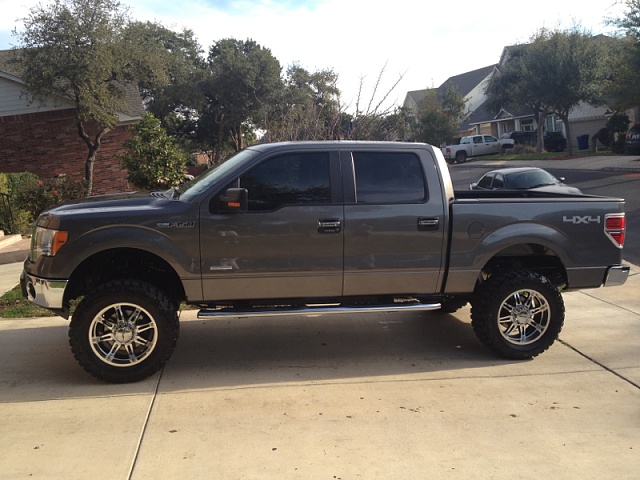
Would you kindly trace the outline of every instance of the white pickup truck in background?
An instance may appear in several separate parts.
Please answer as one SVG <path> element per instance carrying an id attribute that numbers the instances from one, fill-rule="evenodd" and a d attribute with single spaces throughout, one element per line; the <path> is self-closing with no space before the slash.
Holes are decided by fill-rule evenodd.
<path id="1" fill-rule="evenodd" d="M 443 154 L 448 163 L 464 163 L 470 157 L 503 153 L 508 149 L 514 147 L 514 140 L 510 139 L 498 139 L 490 135 L 474 135 L 472 136 L 466 136 L 461 138 L 459 144 L 446 146 L 441 148 Z"/>

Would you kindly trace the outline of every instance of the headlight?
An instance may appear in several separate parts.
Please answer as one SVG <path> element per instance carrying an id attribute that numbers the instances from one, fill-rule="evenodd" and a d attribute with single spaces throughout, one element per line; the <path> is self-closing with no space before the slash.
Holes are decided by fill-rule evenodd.
<path id="1" fill-rule="evenodd" d="M 48 256 L 55 256 L 58 251 L 68 240 L 68 232 L 49 229 L 41 227 L 36 227 L 32 237 L 30 257 L 30 261 L 36 261 L 41 255 Z"/>

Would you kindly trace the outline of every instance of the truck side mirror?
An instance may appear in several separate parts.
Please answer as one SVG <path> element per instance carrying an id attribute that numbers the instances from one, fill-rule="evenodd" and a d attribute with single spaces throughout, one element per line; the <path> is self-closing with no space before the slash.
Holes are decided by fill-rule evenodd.
<path id="1" fill-rule="evenodd" d="M 230 188 L 226 190 L 224 194 L 219 197 L 219 210 L 222 212 L 232 213 L 237 212 L 246 212 L 248 209 L 248 190 L 243 188 Z"/>

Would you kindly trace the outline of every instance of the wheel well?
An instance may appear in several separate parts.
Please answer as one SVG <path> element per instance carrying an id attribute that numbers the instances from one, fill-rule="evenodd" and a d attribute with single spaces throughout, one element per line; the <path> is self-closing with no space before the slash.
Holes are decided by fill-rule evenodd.
<path id="1" fill-rule="evenodd" d="M 552 250 L 542 245 L 533 243 L 529 243 L 511 246 L 499 252 L 486 264 L 482 270 L 482 277 L 486 278 L 496 272 L 500 271 L 521 269 L 538 273 L 549 279 L 555 287 L 560 288 L 564 287 L 568 283 L 566 270 L 559 256 Z"/>
<path id="2" fill-rule="evenodd" d="M 134 279 L 144 281 L 165 292 L 172 302 L 178 304 L 185 299 L 185 292 L 179 277 L 173 268 L 165 260 L 154 254 L 143 250 L 128 248 L 120 248 L 102 251 L 87 258 L 75 269 L 70 278 L 65 294 L 65 306 L 72 300 L 82 296 L 96 288 L 96 286 L 115 279 Z"/>

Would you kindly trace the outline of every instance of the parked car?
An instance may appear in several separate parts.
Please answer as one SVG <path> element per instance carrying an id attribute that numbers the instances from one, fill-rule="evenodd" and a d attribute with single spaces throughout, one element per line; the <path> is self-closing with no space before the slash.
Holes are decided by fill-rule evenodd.
<path id="1" fill-rule="evenodd" d="M 640 154 L 640 121 L 632 126 L 629 130 L 626 135 L 624 146 L 624 154 Z"/>
<path id="2" fill-rule="evenodd" d="M 544 132 L 544 148 L 549 152 L 560 152 L 564 151 L 566 147 L 567 141 L 563 134 L 560 132 Z"/>
<path id="3" fill-rule="evenodd" d="M 570 194 L 580 194 L 582 193 L 578 188 L 569 186 L 563 183 L 564 178 L 557 178 L 545 170 L 540 168 L 530 167 L 516 167 L 494 170 L 487 173 L 477 182 L 470 185 L 470 190 L 529 190 Z"/>

